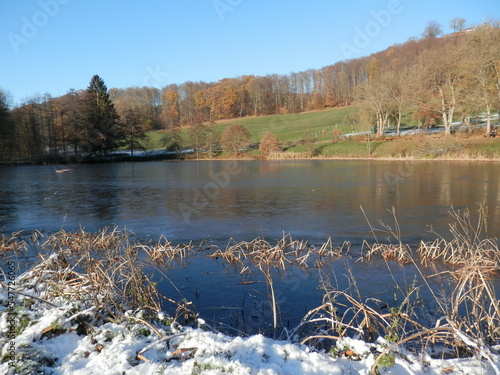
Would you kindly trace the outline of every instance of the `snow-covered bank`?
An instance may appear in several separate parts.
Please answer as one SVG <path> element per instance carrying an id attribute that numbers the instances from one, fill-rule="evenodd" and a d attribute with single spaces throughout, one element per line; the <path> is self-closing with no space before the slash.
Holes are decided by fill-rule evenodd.
<path id="1" fill-rule="evenodd" d="M 319 352 L 313 348 L 288 341 L 278 341 L 259 335 L 247 337 L 231 337 L 212 331 L 200 318 L 198 328 L 182 327 L 168 319 L 161 313 L 152 321 L 146 322 L 140 312 L 111 321 L 95 319 L 95 309 L 67 301 L 67 296 L 62 295 L 50 301 L 44 301 L 44 286 L 42 280 L 36 279 L 28 272 L 13 280 L 6 279 L 0 294 L 2 309 L 0 317 L 2 360 L 0 374 L 97 374 L 101 375 L 128 374 L 264 374 L 370 374 L 376 359 L 382 350 L 384 342 L 381 338 L 376 345 L 350 338 L 339 340 L 335 349 L 329 353 Z M 394 352 L 395 360 L 392 366 L 378 369 L 382 374 L 499 374 L 500 356 L 484 352 L 482 358 L 450 359 L 433 359 L 427 354 L 413 354 L 400 347 Z"/>
<path id="2" fill-rule="evenodd" d="M 346 353 L 339 350 L 338 356 L 315 352 L 313 349 L 286 341 L 277 341 L 258 335 L 243 338 L 226 336 L 203 329 L 159 327 L 155 333 L 148 325 L 127 319 L 120 324 L 108 322 L 92 329 L 91 334 L 79 335 L 74 321 L 79 314 L 71 314 L 75 306 L 47 307 L 41 302 L 36 302 L 32 309 L 22 308 L 17 313 L 29 319 L 33 323 L 13 339 L 15 343 L 15 360 L 7 360 L 11 341 L 2 336 L 2 357 L 5 362 L 0 365 L 0 374 L 97 374 L 101 375 L 130 374 L 235 374 L 370 374 L 378 351 L 376 345 L 369 345 L 361 341 L 347 338 L 338 343 L 339 349 L 350 348 Z M 463 359 L 437 360 L 426 356 L 418 357 L 403 350 L 396 355 L 395 365 L 380 372 L 390 374 L 495 374 L 494 370 L 488 362 L 475 359 Z M 4 334 L 8 327 L 7 316 L 5 308 L 1 317 L 1 327 Z M 500 359 L 495 357 L 495 365 L 500 367 Z M 1 297 L 4 302 L 7 295 L 3 292 Z M 51 328 L 57 323 L 57 328 Z"/>
<path id="3" fill-rule="evenodd" d="M 0 237 L 4 256 L 0 271 L 0 374 L 142 374 L 382 374 L 500 374 L 500 304 L 491 281 L 498 271 L 499 248 L 495 239 L 481 239 L 481 226 L 470 238 L 454 232 L 459 241 L 451 242 L 442 239 L 422 244 L 417 251 L 424 260 L 440 259 L 452 250 L 453 261 L 460 266 L 446 280 L 454 285 L 452 292 L 435 297 L 436 307 L 430 319 L 422 320 L 421 316 L 430 313 L 423 306 L 415 283 L 404 287 L 404 298 L 389 305 L 371 295 L 364 301 L 355 290 L 343 290 L 325 285 L 323 303 L 305 314 L 299 326 L 291 328 L 275 325 L 275 333 L 281 331 L 286 340 L 276 340 L 260 335 L 229 336 L 216 331 L 192 311 L 190 302 L 184 299 L 180 302 L 159 295 L 156 282 L 143 271 L 149 265 L 193 253 L 192 245 L 173 245 L 166 240 L 154 243 L 133 242 L 127 233 L 106 228 L 97 233 L 60 231 L 42 240 L 38 232 L 29 237 L 18 234 Z M 286 263 L 310 257 L 343 256 L 342 248 L 334 248 L 329 242 L 318 248 L 282 238 L 275 247 L 260 238 L 219 249 L 211 253 L 229 263 L 242 258 L 269 267 Z M 413 261 L 407 246 L 376 243 L 367 245 L 363 261 L 376 257 L 407 263 Z M 38 246 L 40 260 L 26 256 L 29 246 Z M 472 227 L 467 213 L 453 216 L 468 228 Z M 160 304 L 163 299 L 177 308 L 169 317 L 169 307 Z M 270 296 L 274 295 L 271 273 L 268 271 Z M 276 312 L 279 306 L 270 299 L 271 308 Z M 289 301 L 300 302 L 292 292 Z M 481 208 L 481 218 L 486 216 L 485 208 Z"/>

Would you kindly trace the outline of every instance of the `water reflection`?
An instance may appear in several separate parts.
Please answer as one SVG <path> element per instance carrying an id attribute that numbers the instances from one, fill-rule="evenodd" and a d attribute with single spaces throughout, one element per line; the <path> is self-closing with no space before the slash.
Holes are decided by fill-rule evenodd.
<path id="1" fill-rule="evenodd" d="M 331 236 L 340 240 L 356 240 L 369 235 L 369 227 L 360 210 L 361 206 L 373 223 L 379 219 L 390 223 L 392 219 L 388 209 L 395 208 L 404 237 L 415 239 L 425 237 L 428 225 L 446 232 L 449 219 L 447 212 L 451 206 L 458 208 L 470 207 L 473 212 L 480 201 L 489 206 L 490 228 L 498 228 L 500 221 L 500 173 L 497 163 L 428 161 L 405 162 L 371 161 L 250 161 L 162 162 L 118 164 L 80 165 L 66 173 L 55 173 L 55 168 L 50 166 L 0 167 L 0 229 L 5 232 L 22 229 L 54 231 L 61 229 L 74 230 L 82 226 L 89 230 L 95 230 L 103 226 L 117 224 L 139 234 L 157 236 L 164 234 L 171 240 L 180 242 L 208 238 L 225 241 L 232 236 L 242 240 L 263 234 L 277 239 L 283 232 L 307 239 L 324 239 Z"/>

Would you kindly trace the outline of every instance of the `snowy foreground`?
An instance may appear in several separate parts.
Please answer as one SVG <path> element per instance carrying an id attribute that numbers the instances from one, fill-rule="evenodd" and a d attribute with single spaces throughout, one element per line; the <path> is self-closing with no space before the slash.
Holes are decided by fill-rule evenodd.
<path id="1" fill-rule="evenodd" d="M 89 309 L 61 297 L 48 301 L 44 299 L 44 283 L 26 274 L 16 278 L 4 274 L 6 281 L 1 283 L 0 292 L 1 307 L 0 316 L 0 344 L 2 348 L 0 374 L 96 374 L 100 375 L 125 374 L 269 374 L 371 374 L 377 357 L 382 350 L 383 341 L 376 344 L 369 344 L 348 337 L 337 343 L 338 350 L 327 353 L 318 352 L 313 348 L 288 341 L 278 341 L 259 335 L 247 337 L 231 337 L 213 331 L 199 318 L 199 328 L 181 327 L 160 313 L 154 324 L 146 322 L 140 315 L 126 316 L 118 321 L 97 321 L 93 319 L 95 308 Z M 433 359 L 426 355 L 418 356 L 408 352 L 403 347 L 395 350 L 395 364 L 389 367 L 379 367 L 377 371 L 383 374 L 500 374 L 500 356 L 485 352 L 476 358 L 458 359 Z M 26 280 L 31 278 L 30 283 L 35 284 L 37 288 L 27 287 Z"/>
<path id="2" fill-rule="evenodd" d="M 299 343 L 273 340 L 261 335 L 246 337 L 232 337 L 216 332 L 199 319 L 195 328 L 181 326 L 163 313 L 147 317 L 140 311 L 126 313 L 115 319 L 109 319 L 114 314 L 102 313 L 108 308 L 98 309 L 90 300 L 99 294 L 94 287 L 76 286 L 86 275 L 76 275 L 75 268 L 68 267 L 63 254 L 52 254 L 46 261 L 19 276 L 14 262 L 5 261 L 0 286 L 0 374 L 77 374 L 81 375 L 148 374 L 269 374 L 399 374 L 500 374 L 500 355 L 492 353 L 491 349 L 498 353 L 500 348 L 481 348 L 474 343 L 466 344 L 477 349 L 475 358 L 450 359 L 435 359 L 426 354 L 416 355 L 399 346 L 390 353 L 391 363 L 376 363 L 389 356 L 379 354 L 388 346 L 381 337 L 374 345 L 350 338 L 338 340 L 335 348 L 326 353 Z"/>

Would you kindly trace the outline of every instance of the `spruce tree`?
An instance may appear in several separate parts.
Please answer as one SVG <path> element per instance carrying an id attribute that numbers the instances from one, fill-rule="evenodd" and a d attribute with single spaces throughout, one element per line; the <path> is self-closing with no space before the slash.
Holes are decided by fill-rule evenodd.
<path id="1" fill-rule="evenodd" d="M 124 137 L 123 130 L 120 124 L 118 115 L 109 95 L 108 90 L 102 78 L 94 74 L 87 89 L 86 101 L 87 103 L 87 118 L 88 122 L 87 135 L 87 141 L 90 153 L 94 154 L 98 153 L 105 154 L 121 145 Z"/>

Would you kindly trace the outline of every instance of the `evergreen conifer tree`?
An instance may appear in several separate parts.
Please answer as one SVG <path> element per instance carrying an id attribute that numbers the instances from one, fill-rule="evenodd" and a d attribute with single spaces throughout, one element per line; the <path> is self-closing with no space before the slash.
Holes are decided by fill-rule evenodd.
<path id="1" fill-rule="evenodd" d="M 86 101 L 87 105 L 88 126 L 87 131 L 87 141 L 89 148 L 89 152 L 94 154 L 98 153 L 105 154 L 121 145 L 124 138 L 124 133 L 119 121 L 119 117 L 109 95 L 108 90 L 102 78 L 94 74 L 87 89 Z"/>

